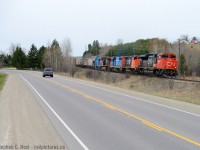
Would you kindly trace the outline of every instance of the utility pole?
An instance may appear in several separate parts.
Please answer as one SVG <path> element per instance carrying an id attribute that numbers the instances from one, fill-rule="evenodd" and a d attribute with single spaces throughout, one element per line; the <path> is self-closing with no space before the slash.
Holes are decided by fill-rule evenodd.
<path id="1" fill-rule="evenodd" d="M 179 68 L 179 74 L 181 72 L 180 69 L 181 64 L 180 63 L 181 63 L 180 58 L 180 51 L 181 47 L 180 49 L 181 44 L 180 41 L 180 37 L 179 39 L 178 48 L 179 54 L 178 52 L 179 57 L 179 65 L 178 70 Z"/>

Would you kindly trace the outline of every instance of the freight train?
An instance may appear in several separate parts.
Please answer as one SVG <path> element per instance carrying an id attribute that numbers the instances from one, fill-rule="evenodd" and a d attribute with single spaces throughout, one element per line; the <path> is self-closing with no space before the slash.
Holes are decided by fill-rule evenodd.
<path id="1" fill-rule="evenodd" d="M 178 62 L 176 58 L 176 55 L 171 53 L 163 53 L 161 54 L 148 54 L 144 55 L 126 56 L 118 56 L 108 57 L 104 56 L 104 57 L 97 56 L 93 56 L 86 58 L 82 58 L 80 57 L 75 59 L 75 62 L 74 62 L 77 67 L 81 67 L 95 69 L 108 71 L 121 72 L 129 72 L 139 74 L 145 74 L 152 75 L 160 77 L 166 77 L 170 76 L 171 77 L 176 77 L 178 74 Z"/>

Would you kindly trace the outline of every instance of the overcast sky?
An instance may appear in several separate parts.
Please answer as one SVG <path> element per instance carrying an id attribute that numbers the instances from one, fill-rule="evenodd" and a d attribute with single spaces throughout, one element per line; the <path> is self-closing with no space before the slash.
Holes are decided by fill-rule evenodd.
<path id="1" fill-rule="evenodd" d="M 100 43 L 115 44 L 118 39 L 123 39 L 124 42 L 132 42 L 142 38 L 151 38 L 155 37 L 164 38 L 172 42 L 179 38 L 181 34 L 186 34 L 190 36 L 200 36 L 200 0 L 0 0 L 0 50 L 5 51 L 9 49 L 11 43 L 20 43 L 22 47 L 28 50 L 33 42 L 38 48 L 43 45 L 47 45 L 48 42 L 52 42 L 53 39 L 57 39 L 61 43 L 66 38 L 70 38 L 72 43 L 73 53 L 74 56 L 82 55 L 87 45 L 95 40 L 99 40 Z"/>

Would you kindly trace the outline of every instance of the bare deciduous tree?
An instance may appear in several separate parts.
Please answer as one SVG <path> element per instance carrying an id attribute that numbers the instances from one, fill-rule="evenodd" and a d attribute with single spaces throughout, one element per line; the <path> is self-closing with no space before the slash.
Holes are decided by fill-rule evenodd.
<path id="1" fill-rule="evenodd" d="M 200 44 L 193 44 L 188 41 L 186 41 L 186 39 L 189 40 L 188 35 L 186 35 L 179 37 L 182 39 L 179 39 L 175 42 L 172 45 L 172 52 L 176 54 L 177 56 L 178 61 L 179 59 L 179 45 L 180 47 L 180 53 L 183 53 L 185 57 L 188 68 L 186 74 L 187 75 L 196 75 L 200 76 L 200 71 L 199 67 L 200 63 Z M 180 41 L 180 45 L 179 43 Z"/>
<path id="2" fill-rule="evenodd" d="M 116 45 L 120 45 L 123 44 L 123 40 L 122 39 L 118 39 L 116 43 Z"/>
<path id="3" fill-rule="evenodd" d="M 184 34 L 180 36 L 180 39 L 184 41 L 189 41 L 189 35 L 185 34 Z"/>
<path id="4" fill-rule="evenodd" d="M 105 56 L 105 54 L 109 52 L 109 48 L 110 50 L 112 46 L 111 46 L 107 44 L 100 44 L 101 49 L 100 50 L 100 56 Z"/>
<path id="5" fill-rule="evenodd" d="M 72 67 L 72 47 L 71 40 L 69 38 L 65 38 L 62 43 L 61 45 L 62 55 L 62 62 L 61 67 L 62 65 L 62 71 L 67 72 L 73 72 L 71 71 L 75 68 Z"/>
<path id="6" fill-rule="evenodd" d="M 72 50 L 71 41 L 69 38 L 65 38 L 62 43 L 61 46 L 61 48 L 63 56 L 68 56 L 69 58 L 72 54 Z"/>
<path id="7" fill-rule="evenodd" d="M 48 46 L 45 52 L 44 57 L 44 63 L 46 67 L 52 67 L 54 71 L 60 72 L 61 70 L 62 54 L 61 49 L 58 42 L 57 43 L 56 39 L 52 42 L 51 46 Z"/>

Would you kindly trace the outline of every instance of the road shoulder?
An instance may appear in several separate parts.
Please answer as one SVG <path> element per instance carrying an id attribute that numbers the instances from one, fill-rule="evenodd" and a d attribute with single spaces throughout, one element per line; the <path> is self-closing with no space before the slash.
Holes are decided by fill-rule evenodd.
<path id="1" fill-rule="evenodd" d="M 51 146 L 58 146 L 61 148 L 64 146 L 66 150 L 65 144 L 55 130 L 51 123 L 42 109 L 39 105 L 35 98 L 27 87 L 22 79 L 17 75 L 10 74 L 8 77 L 5 85 L 0 95 L 0 141 L 1 145 L 29 145 L 31 149 L 31 147 L 42 145 Z"/>

